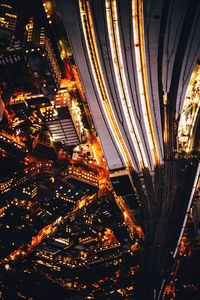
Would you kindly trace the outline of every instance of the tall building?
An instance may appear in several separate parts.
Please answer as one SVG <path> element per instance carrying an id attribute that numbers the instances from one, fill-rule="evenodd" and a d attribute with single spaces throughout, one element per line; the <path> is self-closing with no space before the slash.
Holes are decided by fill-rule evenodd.
<path id="1" fill-rule="evenodd" d="M 8 101 L 11 94 L 15 92 L 23 91 L 26 92 L 38 92 L 37 88 L 33 81 L 33 77 L 24 54 L 23 43 L 23 38 L 24 28 L 20 28 L 22 34 L 18 34 L 18 26 L 21 21 L 22 16 L 20 11 L 13 8 L 16 6 L 14 2 L 5 1 L 0 4 L 0 32 L 1 36 L 0 57 L 0 77 L 2 88 L 3 96 L 6 101 Z"/>
<path id="2" fill-rule="evenodd" d="M 200 222 L 199 197 L 200 164 L 199 160 L 200 72 L 199 64 L 200 50 L 200 1 L 192 0 L 35 0 L 33 4 L 24 0 L 28 22 L 23 40 L 12 39 L 0 58 L 0 77 L 5 106 L 0 104 L 4 112 L 0 127 L 0 188 L 1 199 L 0 212 L 0 296 L 3 300 L 19 298 L 36 298 L 61 299 L 129 299 L 140 300 L 195 299 L 200 291 L 199 280 L 199 226 Z M 55 289 L 62 289 L 62 297 Z M 6 112 L 10 117 L 5 123 Z"/>
<path id="3" fill-rule="evenodd" d="M 106 159 L 111 170 L 124 167 L 140 171 L 145 167 L 152 171 L 156 165 L 162 164 L 165 155 L 164 146 L 167 142 L 163 135 L 167 129 L 163 128 L 164 109 L 173 103 L 174 107 L 170 120 L 174 122 L 170 126 L 174 127 L 175 118 L 180 114 L 183 104 L 184 97 L 190 77 L 198 58 L 199 52 L 197 45 L 199 31 L 197 12 L 197 2 L 185 3 L 184 9 L 179 10 L 178 1 L 175 6 L 170 2 L 166 7 L 163 2 L 154 4 L 150 1 L 132 1 L 132 3 L 119 1 L 79 1 L 75 2 L 69 1 L 65 4 L 60 1 L 54 1 L 57 3 L 67 31 L 72 48 L 75 61 L 85 88 L 86 94 L 97 131 L 100 136 Z M 175 36 L 169 28 L 169 21 L 171 17 L 173 22 L 173 32 L 178 32 L 175 44 Z M 184 39 L 184 30 L 186 26 L 192 40 Z M 168 60 L 167 55 L 171 58 L 170 68 L 166 66 Z M 169 50 L 167 39 L 168 35 L 172 46 Z M 143 28 L 143 32 L 139 32 L 138 27 L 139 23 Z M 182 80 L 187 73 L 187 80 L 182 85 Z M 178 25 L 177 16 L 181 22 L 181 26 Z M 176 87 L 175 82 L 171 76 L 176 76 Z M 134 18 L 129 17 L 132 10 Z M 179 66 L 177 61 L 176 56 L 180 59 Z M 141 14 L 137 14 L 137 10 L 141 10 Z M 193 14 L 192 22 L 189 14 Z M 189 27 L 186 22 L 190 22 Z M 164 36 L 162 40 L 160 35 Z"/>
<path id="4" fill-rule="evenodd" d="M 4 51 L 10 44 L 13 37 L 16 25 L 17 19 L 17 12 L 16 10 L 11 3 L 13 3 L 8 1 L 4 1 L 0 3 L 0 53 L 3 49 Z"/>
<path id="5" fill-rule="evenodd" d="M 0 57 L 0 68 L 1 72 L 0 77 L 1 81 L 4 85 L 2 90 L 4 99 L 8 101 L 10 97 L 13 93 L 20 92 L 25 92 L 38 93 L 39 89 L 35 82 L 34 82 L 32 73 L 27 63 L 26 57 L 24 54 L 23 47 L 20 41 L 16 41 L 14 45 L 5 51 Z"/>
<path id="6" fill-rule="evenodd" d="M 46 33 L 45 28 L 41 25 L 39 21 L 33 18 L 32 17 L 26 27 L 27 31 L 25 51 L 26 52 L 27 60 L 33 74 L 34 78 L 38 85 L 41 91 L 46 95 L 53 95 L 59 88 L 62 74 L 51 42 Z"/>
<path id="7" fill-rule="evenodd" d="M 146 247 L 138 285 L 138 299 L 160 299 L 172 259 L 176 259 L 178 249 L 183 231 L 181 224 L 185 224 L 194 186 L 199 175 L 198 158 L 195 148 L 198 144 L 199 136 L 198 128 L 199 102 L 195 97 L 199 99 L 198 66 L 200 47 L 200 21 L 199 16 L 200 6 L 198 1 L 148 1 L 136 0 L 130 1 L 114 0 L 88 1 L 80 0 L 76 1 L 70 0 L 66 2 L 55 0 L 67 32 L 74 59 L 82 81 L 89 106 L 110 172 L 116 174 L 122 170 L 128 175 L 137 197 L 131 201 L 139 199 L 144 219 L 144 224 Z M 112 179 L 113 183 L 120 181 L 117 177 Z M 181 219 L 176 219 L 179 213 Z M 177 140 L 182 140 L 178 145 Z"/>
<path id="8" fill-rule="evenodd" d="M 55 142 L 61 142 L 65 145 L 69 147 L 75 146 L 79 143 L 79 139 L 74 125 L 72 120 L 68 109 L 66 105 L 65 107 L 60 107 L 56 108 L 52 107 L 46 108 L 41 109 L 43 116 L 51 134 Z"/>
<path id="9" fill-rule="evenodd" d="M 51 136 L 49 132 L 47 131 L 41 131 L 35 138 L 33 142 L 32 149 L 34 155 L 48 160 L 52 160 L 56 159 L 57 155 L 57 150 L 54 144 Z"/>

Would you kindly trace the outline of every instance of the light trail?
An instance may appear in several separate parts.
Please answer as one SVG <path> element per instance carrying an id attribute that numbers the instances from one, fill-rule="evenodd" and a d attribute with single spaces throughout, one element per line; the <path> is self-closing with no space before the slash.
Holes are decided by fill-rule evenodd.
<path id="1" fill-rule="evenodd" d="M 188 217 L 192 203 L 193 199 L 198 183 L 200 172 L 200 164 L 199 162 L 197 169 L 197 171 L 195 177 L 194 182 L 190 196 L 190 197 L 187 208 L 185 216 L 181 230 L 177 244 L 173 255 L 173 258 L 176 259 L 177 254 L 180 248 L 181 242 L 186 225 L 188 218 Z M 159 292 L 157 299 L 158 300 L 161 298 L 163 291 L 164 288 L 166 283 L 166 279 L 167 278 L 163 279 Z"/>
<path id="2" fill-rule="evenodd" d="M 112 108 L 111 102 L 109 98 L 108 93 L 105 82 L 103 73 L 100 62 L 95 35 L 93 21 L 91 12 L 89 2 L 88 0 L 84 1 L 83 0 L 79 0 L 79 4 L 80 14 L 83 32 L 86 46 L 89 58 L 90 64 L 96 87 L 101 102 L 105 117 L 117 146 L 121 154 L 126 166 L 130 169 L 136 169 L 135 165 L 133 161 L 127 148 L 118 125 Z"/>
<path id="3" fill-rule="evenodd" d="M 138 160 L 140 164 L 141 168 L 150 167 L 147 157 L 145 153 L 142 141 L 138 130 L 136 121 L 134 116 L 132 104 L 129 94 L 123 62 L 122 54 L 121 50 L 120 37 L 119 33 L 118 22 L 117 5 L 116 0 L 105 0 L 106 11 L 106 15 L 109 41 L 111 50 L 112 60 L 117 84 L 117 88 L 120 96 L 120 99 L 125 118 L 129 131 L 136 153 Z"/>
<path id="4" fill-rule="evenodd" d="M 197 186 L 199 178 L 200 172 L 200 164 L 199 162 L 196 174 L 194 181 L 194 182 L 190 196 L 190 197 L 187 208 L 185 216 L 182 227 L 179 237 L 176 247 L 175 252 L 174 250 L 173 258 L 175 258 L 179 249 L 182 237 L 184 232 L 188 217 L 188 213 L 189 214 L 193 199 Z"/>
<path id="5" fill-rule="evenodd" d="M 143 116 L 149 147 L 151 151 L 151 156 L 153 160 L 154 165 L 160 164 L 161 160 L 161 153 L 158 146 L 155 134 L 150 105 L 150 99 L 148 85 L 147 72 L 146 67 L 145 44 L 144 36 L 143 9 L 143 0 L 132 0 L 132 19 L 133 29 L 134 45 L 136 64 L 136 68 L 138 81 L 140 98 Z"/>

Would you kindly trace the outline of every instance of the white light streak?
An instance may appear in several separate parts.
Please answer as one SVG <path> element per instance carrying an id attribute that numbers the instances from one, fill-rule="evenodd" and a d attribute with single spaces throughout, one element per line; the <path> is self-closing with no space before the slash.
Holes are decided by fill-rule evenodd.
<path id="1" fill-rule="evenodd" d="M 161 155 L 158 149 L 157 141 L 156 140 L 152 118 L 149 93 L 147 75 L 146 65 L 145 52 L 144 29 L 143 18 L 143 0 L 132 0 L 132 17 L 133 29 L 134 45 L 136 64 L 136 68 L 138 80 L 140 98 L 143 116 L 149 148 L 151 152 L 151 155 L 154 165 L 159 164 L 161 159 Z"/>
<path id="2" fill-rule="evenodd" d="M 97 90 L 107 122 L 115 140 L 117 146 L 120 152 L 127 167 L 131 168 L 135 168 L 134 164 L 129 153 L 124 141 L 115 117 L 108 94 L 100 62 L 96 41 L 93 23 L 89 2 L 88 0 L 84 1 L 83 0 L 79 0 L 79 4 L 81 20 L 85 41 L 91 67 Z"/>
<path id="3" fill-rule="evenodd" d="M 187 208 L 184 220 L 181 231 L 179 237 L 176 247 L 175 252 L 174 250 L 173 258 L 175 258 L 179 249 L 180 244 L 185 228 L 187 222 L 188 216 L 192 203 L 193 199 L 196 189 L 199 178 L 200 172 L 200 163 L 199 163 L 196 174 L 193 186 L 190 197 Z"/>
<path id="4" fill-rule="evenodd" d="M 105 0 L 106 8 L 106 15 L 110 46 L 114 70 L 117 83 L 117 87 L 120 97 L 121 104 L 129 131 L 136 153 L 138 160 L 140 164 L 141 168 L 146 167 L 150 167 L 149 163 L 146 156 L 141 138 L 138 130 L 133 111 L 132 103 L 129 94 L 123 63 L 123 60 L 121 50 L 120 37 L 119 33 L 118 22 L 117 7 L 116 0 Z"/>

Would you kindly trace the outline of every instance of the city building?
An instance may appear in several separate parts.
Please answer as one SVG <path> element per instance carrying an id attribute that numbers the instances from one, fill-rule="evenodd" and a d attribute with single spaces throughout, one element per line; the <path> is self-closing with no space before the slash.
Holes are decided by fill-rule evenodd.
<path id="1" fill-rule="evenodd" d="M 200 165 L 199 160 L 200 70 L 199 66 L 200 48 L 200 2 L 196 0 L 74 0 L 63 1 L 59 0 L 12 1 L 4 0 L 0 5 L 0 81 L 0 197 L 0 296 L 1 300 L 16 299 L 81 299 L 129 299 L 138 300 L 197 299 L 200 292 L 199 280 L 200 264 L 200 220 L 199 199 Z"/>
<path id="2" fill-rule="evenodd" d="M 51 42 L 46 33 L 45 27 L 41 26 L 40 22 L 36 19 L 30 18 L 29 22 L 26 26 L 26 42 L 25 51 L 27 59 L 29 65 L 33 75 L 39 87 L 41 92 L 45 95 L 53 95 L 59 88 L 62 74 Z"/>
<path id="3" fill-rule="evenodd" d="M 61 142 L 65 145 L 69 147 L 71 147 L 75 146 L 79 143 L 79 139 L 68 108 L 66 106 L 64 107 L 54 108 L 52 107 L 41 109 L 42 113 L 43 116 L 51 134 L 53 139 L 57 142 Z"/>
<path id="4" fill-rule="evenodd" d="M 6 49 L 10 44 L 14 35 L 17 19 L 17 11 L 12 3 L 13 2 L 9 3 L 9 1 L 2 1 L 0 5 L 0 52 Z"/>

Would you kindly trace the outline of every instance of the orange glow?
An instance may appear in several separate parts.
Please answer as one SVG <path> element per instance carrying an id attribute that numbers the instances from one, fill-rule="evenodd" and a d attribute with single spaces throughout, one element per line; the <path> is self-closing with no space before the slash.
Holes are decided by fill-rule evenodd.
<path id="1" fill-rule="evenodd" d="M 179 254 L 182 256 L 186 254 L 188 254 L 190 256 L 191 254 L 190 243 L 187 237 L 185 236 L 183 236 L 180 243 Z"/>
<path id="2" fill-rule="evenodd" d="M 172 281 L 167 285 L 166 285 L 163 297 L 163 300 L 164 300 L 166 295 L 169 295 L 173 297 L 174 299 L 176 295 L 175 293 L 175 289 L 174 284 Z"/>
<path id="3" fill-rule="evenodd" d="M 21 256 L 28 254 L 24 251 L 20 249 L 15 250 L 13 253 L 10 254 L 7 260 L 9 261 L 10 260 L 14 261 L 15 260 Z"/>
<path id="4" fill-rule="evenodd" d="M 44 238 L 45 238 L 54 231 L 54 226 L 51 224 L 44 227 L 44 228 L 40 230 L 37 236 L 32 237 L 31 245 L 29 246 L 28 251 L 32 251 L 32 249 L 42 242 Z"/>
<path id="5" fill-rule="evenodd" d="M 69 65 L 69 63 L 65 61 L 64 64 L 65 64 L 65 68 L 67 77 L 68 80 L 72 80 L 73 82 L 74 78 L 72 70 L 71 65 L 70 63 Z"/>
<path id="6" fill-rule="evenodd" d="M 104 233 L 103 239 L 106 240 L 112 240 L 114 237 L 113 231 L 109 228 L 106 228 L 105 232 Z"/>

